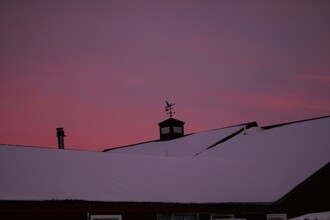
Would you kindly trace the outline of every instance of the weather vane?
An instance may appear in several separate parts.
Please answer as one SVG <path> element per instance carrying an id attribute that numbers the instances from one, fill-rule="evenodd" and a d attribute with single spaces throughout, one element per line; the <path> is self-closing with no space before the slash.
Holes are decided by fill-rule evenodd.
<path id="1" fill-rule="evenodd" d="M 166 102 L 165 111 L 168 112 L 166 113 L 170 115 L 170 118 L 172 118 L 172 115 L 176 113 L 172 111 L 173 109 L 173 105 L 174 107 L 175 103 L 170 103 L 166 101 L 164 102 Z"/>

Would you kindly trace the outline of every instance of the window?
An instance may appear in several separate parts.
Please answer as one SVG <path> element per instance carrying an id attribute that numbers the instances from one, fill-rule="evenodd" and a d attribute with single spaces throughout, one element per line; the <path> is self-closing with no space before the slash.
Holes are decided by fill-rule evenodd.
<path id="1" fill-rule="evenodd" d="M 182 127 L 174 127 L 174 133 L 179 133 L 179 134 L 183 133 Z"/>
<path id="2" fill-rule="evenodd" d="M 120 220 L 122 219 L 121 215 L 90 215 L 90 220 Z"/>
<path id="3" fill-rule="evenodd" d="M 246 220 L 243 218 L 235 218 L 233 214 L 231 215 L 215 214 L 217 215 L 212 215 L 211 218 L 211 220 Z"/>
<path id="4" fill-rule="evenodd" d="M 188 214 L 179 214 L 175 215 L 172 215 L 171 220 L 197 220 L 197 216 L 192 214 L 188 215 L 190 214 L 186 215 Z"/>
<path id="5" fill-rule="evenodd" d="M 287 220 L 287 215 L 285 214 L 267 214 L 267 220 Z"/>
<path id="6" fill-rule="evenodd" d="M 170 133 L 170 127 L 165 127 L 161 128 L 161 134 L 166 134 Z"/>
<path id="7" fill-rule="evenodd" d="M 212 217 L 212 220 L 247 220 L 244 218 L 224 218 Z"/>
<path id="8" fill-rule="evenodd" d="M 161 214 L 157 216 L 157 219 L 160 220 L 197 220 L 199 219 L 197 214 L 179 214 L 165 215 Z"/>

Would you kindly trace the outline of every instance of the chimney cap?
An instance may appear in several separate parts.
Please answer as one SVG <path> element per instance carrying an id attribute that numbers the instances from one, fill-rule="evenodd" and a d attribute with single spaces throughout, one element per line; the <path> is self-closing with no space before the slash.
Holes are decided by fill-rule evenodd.
<path id="1" fill-rule="evenodd" d="M 56 128 L 57 132 L 57 136 L 63 136 L 64 138 L 65 134 L 63 129 L 65 128 L 62 127 L 58 127 L 60 128 Z"/>

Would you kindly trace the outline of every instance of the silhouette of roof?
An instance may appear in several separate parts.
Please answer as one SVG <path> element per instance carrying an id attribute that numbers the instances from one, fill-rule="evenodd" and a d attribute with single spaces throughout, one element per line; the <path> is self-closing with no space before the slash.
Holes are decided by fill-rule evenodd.
<path id="1" fill-rule="evenodd" d="M 34 148 L 4 145 L 0 145 L 0 201 L 28 201 L 73 200 L 115 202 L 147 202 L 203 204 L 216 203 L 261 203 L 266 204 L 278 201 L 300 184 L 330 162 L 330 117 L 316 119 L 286 124 L 269 128 L 241 125 L 191 134 L 181 138 L 163 142 L 157 141 L 112 150 L 105 152 L 89 152 L 83 151 Z"/>
<path id="2" fill-rule="evenodd" d="M 176 139 L 164 142 L 159 140 L 147 142 L 115 148 L 104 150 L 107 152 L 115 153 L 141 155 L 174 156 L 193 156 L 199 153 L 204 150 L 230 138 L 234 135 L 243 131 L 245 127 L 251 127 L 258 126 L 256 122 L 246 123 L 229 127 L 216 129 L 202 132 L 198 132 L 193 134 L 189 134 L 183 137 Z"/>
<path id="3" fill-rule="evenodd" d="M 180 126 L 184 125 L 185 122 L 178 120 L 174 118 L 168 118 L 168 119 L 161 122 L 158 124 L 161 126 L 171 125 L 175 124 L 182 125 Z"/>

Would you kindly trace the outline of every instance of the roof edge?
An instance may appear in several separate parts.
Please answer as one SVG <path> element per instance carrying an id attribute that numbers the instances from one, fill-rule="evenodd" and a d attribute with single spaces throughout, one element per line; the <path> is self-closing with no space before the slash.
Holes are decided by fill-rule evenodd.
<path id="1" fill-rule="evenodd" d="M 192 203 L 170 202 L 149 202 L 143 201 L 139 202 L 129 201 L 100 201 L 86 200 L 72 199 L 58 200 L 55 199 L 51 200 L 0 200 L 0 206 L 5 203 L 8 204 L 20 204 L 20 203 L 24 204 L 28 203 L 35 204 L 42 203 L 46 205 L 47 204 L 55 204 L 59 203 L 66 204 L 75 204 L 79 203 L 84 204 L 90 203 L 97 204 L 130 204 L 135 205 L 133 204 L 160 205 L 196 205 L 196 206 L 200 205 L 219 206 L 217 205 L 228 206 L 269 206 L 273 204 L 273 202 L 230 202 L 208 203 L 198 203 L 190 202 Z"/>
<path id="2" fill-rule="evenodd" d="M 155 142 L 159 142 L 161 140 L 152 140 L 150 141 L 140 142 L 138 143 L 126 145 L 122 146 L 116 147 L 105 149 L 101 152 L 106 152 L 119 149 L 130 147 L 143 144 L 151 143 Z"/>
<path id="3" fill-rule="evenodd" d="M 317 184 L 322 177 L 330 177 L 330 162 L 329 162 L 326 164 L 318 170 L 304 180 L 296 186 L 290 191 L 282 197 L 276 201 L 274 203 L 273 209 L 280 209 L 283 207 L 292 200 L 293 200 L 295 196 L 301 192 L 306 191 L 306 187 L 307 189 L 310 185 L 314 185 Z"/>
<path id="4" fill-rule="evenodd" d="M 330 115 L 326 116 L 324 116 L 313 118 L 306 119 L 294 121 L 283 123 L 272 125 L 260 127 L 263 129 L 270 129 L 282 126 L 296 123 L 305 122 L 309 121 L 322 119 L 330 117 Z"/>
<path id="5" fill-rule="evenodd" d="M 253 121 L 249 122 L 236 125 L 219 128 L 218 128 L 207 130 L 200 131 L 187 134 L 186 134 L 182 137 L 185 137 L 193 134 L 210 131 L 218 130 L 223 129 L 240 126 L 246 125 L 246 129 L 253 127 L 258 127 L 258 125 L 256 121 Z M 105 149 L 101 152 L 108 152 L 110 151 L 134 146 L 144 144 L 156 142 L 171 141 L 169 140 L 161 140 L 158 139 L 149 141 L 142 142 L 121 146 Z"/>

